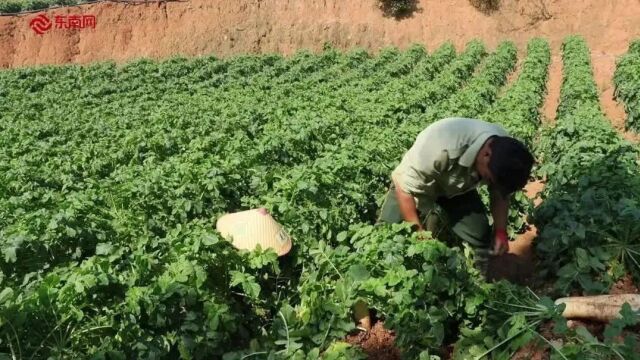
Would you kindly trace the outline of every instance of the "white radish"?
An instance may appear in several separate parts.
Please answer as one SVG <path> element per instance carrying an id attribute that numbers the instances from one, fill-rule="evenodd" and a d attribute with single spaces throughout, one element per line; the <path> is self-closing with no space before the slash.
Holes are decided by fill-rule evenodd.
<path id="1" fill-rule="evenodd" d="M 597 321 L 606 322 L 620 317 L 620 311 L 625 303 L 628 303 L 633 311 L 640 311 L 640 294 L 621 294 L 619 295 L 605 295 L 577 297 L 568 297 L 557 299 L 555 302 L 556 305 L 565 304 L 566 306 L 562 314 L 562 316 L 568 319 L 588 319 Z"/>

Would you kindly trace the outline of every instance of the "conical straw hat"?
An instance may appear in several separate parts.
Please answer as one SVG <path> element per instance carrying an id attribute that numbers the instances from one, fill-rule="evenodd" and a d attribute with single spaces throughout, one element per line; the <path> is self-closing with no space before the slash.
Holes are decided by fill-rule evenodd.
<path id="1" fill-rule="evenodd" d="M 290 251 L 292 244 L 291 238 L 284 228 L 271 216 L 265 208 L 260 208 L 229 214 L 225 214 L 217 220 L 216 227 L 219 232 L 226 238 L 230 239 L 233 245 L 238 249 L 253 250 L 259 244 L 262 249 L 271 248 L 280 256 L 284 255 Z"/>

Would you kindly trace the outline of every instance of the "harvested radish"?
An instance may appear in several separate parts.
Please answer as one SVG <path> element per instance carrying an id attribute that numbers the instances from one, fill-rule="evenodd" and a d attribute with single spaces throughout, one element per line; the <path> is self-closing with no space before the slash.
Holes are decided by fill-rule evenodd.
<path id="1" fill-rule="evenodd" d="M 588 319 L 605 322 L 618 318 L 623 304 L 628 303 L 634 311 L 640 310 L 640 295 L 636 294 L 622 294 L 618 295 L 607 295 L 576 297 L 569 297 L 557 299 L 555 302 L 556 305 L 565 303 L 566 306 L 562 316 L 569 319 Z"/>

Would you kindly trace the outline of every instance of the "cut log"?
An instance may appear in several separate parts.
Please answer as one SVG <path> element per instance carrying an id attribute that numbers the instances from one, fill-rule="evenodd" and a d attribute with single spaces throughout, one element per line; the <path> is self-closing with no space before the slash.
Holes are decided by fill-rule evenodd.
<path id="1" fill-rule="evenodd" d="M 640 295 L 636 294 L 621 294 L 619 295 L 605 295 L 577 297 L 569 297 L 557 299 L 554 304 L 558 305 L 564 303 L 566 306 L 562 316 L 568 319 L 587 319 L 596 321 L 607 322 L 614 319 L 619 318 L 621 309 L 623 304 L 628 303 L 634 311 L 640 310 Z"/>

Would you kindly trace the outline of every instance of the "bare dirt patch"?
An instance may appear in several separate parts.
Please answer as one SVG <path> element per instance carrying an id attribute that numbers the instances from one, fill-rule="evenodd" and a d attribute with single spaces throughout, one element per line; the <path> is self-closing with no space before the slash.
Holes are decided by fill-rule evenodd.
<path id="1" fill-rule="evenodd" d="M 633 277 L 629 274 L 620 280 L 613 285 L 609 293 L 612 295 L 623 294 L 638 294 L 639 292 L 638 288 L 634 282 Z"/>
<path id="2" fill-rule="evenodd" d="M 556 114 L 559 103 L 560 95 L 560 91 L 562 83 L 562 59 L 560 55 L 552 55 L 549 71 L 549 79 L 547 83 L 547 94 L 543 105 L 542 114 L 543 114 L 542 119 L 543 123 L 555 123 Z M 551 54 L 559 54 L 560 50 L 559 49 L 552 49 L 553 53 Z"/>
<path id="3" fill-rule="evenodd" d="M 623 106 L 614 99 L 614 90 L 613 79 L 616 63 L 616 57 L 611 55 L 595 51 L 592 51 L 592 59 L 594 75 L 599 92 L 601 96 L 601 105 L 607 116 L 615 127 L 624 131 L 624 123 L 626 116 Z"/>
<path id="4" fill-rule="evenodd" d="M 539 206 L 542 201 L 540 195 L 543 190 L 545 185 L 543 181 L 539 180 L 529 182 L 525 187 L 524 190 L 526 196 L 530 199 L 534 199 L 534 206 Z"/>
<path id="5" fill-rule="evenodd" d="M 512 357 L 511 360 L 545 360 L 549 359 L 549 351 L 548 347 L 544 346 L 540 346 L 535 343 L 530 343 L 519 349 Z"/>
<path id="6" fill-rule="evenodd" d="M 395 334 L 389 330 L 385 328 L 383 322 L 377 322 L 371 329 L 370 331 L 356 333 L 358 334 L 347 336 L 346 341 L 350 344 L 361 347 L 370 360 L 401 360 L 401 355 L 400 350 L 394 346 Z"/>

